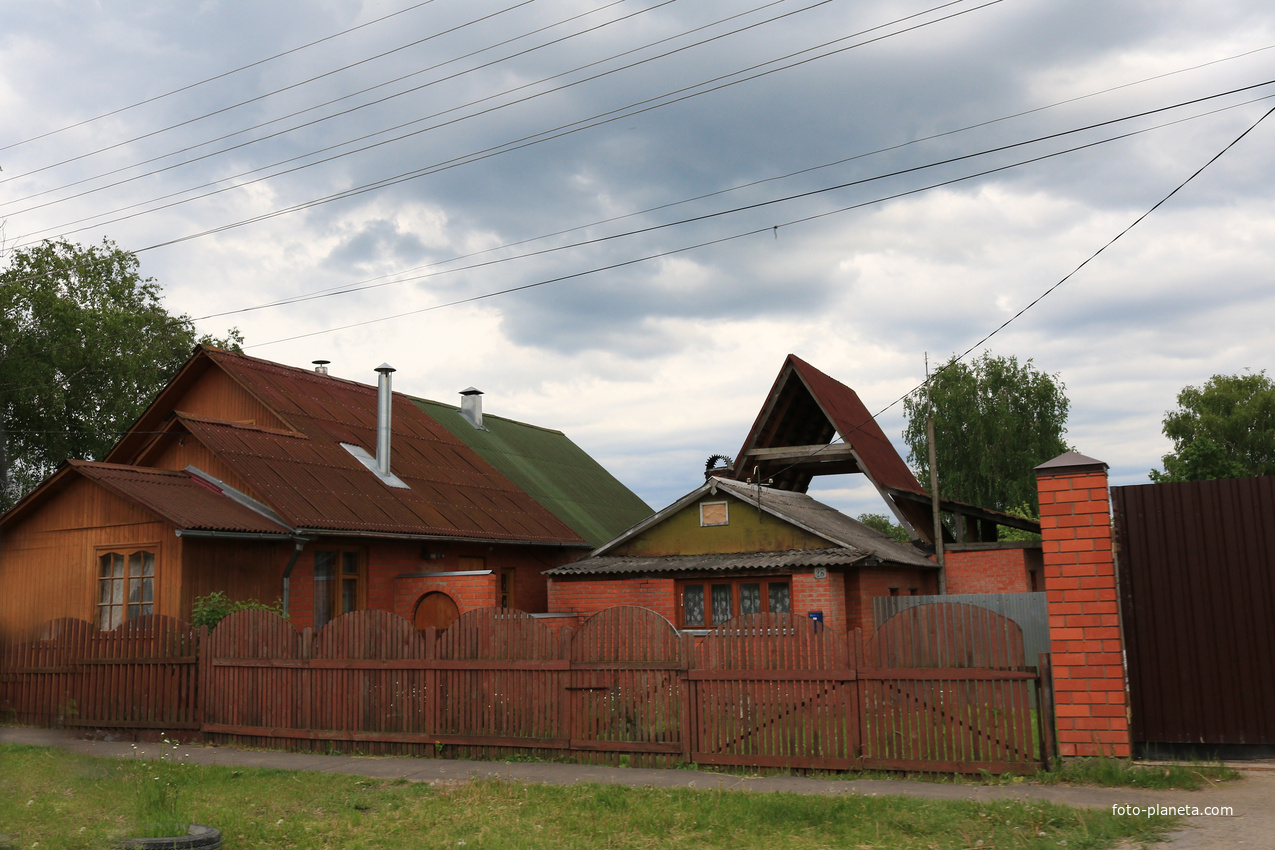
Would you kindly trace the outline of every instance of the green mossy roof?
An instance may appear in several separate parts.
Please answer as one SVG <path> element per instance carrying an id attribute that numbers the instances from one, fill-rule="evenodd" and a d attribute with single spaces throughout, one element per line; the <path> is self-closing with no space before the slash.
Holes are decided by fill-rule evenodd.
<path id="1" fill-rule="evenodd" d="M 561 432 L 487 414 L 482 415 L 485 431 L 476 429 L 462 416 L 458 407 L 428 400 L 412 398 L 414 403 L 592 545 L 600 546 L 654 513 L 644 502 Z"/>

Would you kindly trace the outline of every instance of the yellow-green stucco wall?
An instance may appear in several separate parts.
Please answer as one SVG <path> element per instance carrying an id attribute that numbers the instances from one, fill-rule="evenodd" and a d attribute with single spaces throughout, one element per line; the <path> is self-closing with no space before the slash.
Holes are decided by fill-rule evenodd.
<path id="1" fill-rule="evenodd" d="M 617 556 L 654 556 L 745 553 L 829 548 L 835 544 L 768 514 L 760 514 L 756 506 L 723 493 L 696 501 L 606 554 Z M 727 502 L 728 525 L 700 526 L 700 504 Z"/>

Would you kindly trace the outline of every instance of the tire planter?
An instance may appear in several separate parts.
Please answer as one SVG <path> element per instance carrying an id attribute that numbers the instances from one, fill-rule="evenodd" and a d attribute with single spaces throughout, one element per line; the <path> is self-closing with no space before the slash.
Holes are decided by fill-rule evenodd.
<path id="1" fill-rule="evenodd" d="M 187 850 L 192 847 L 201 850 L 220 850 L 222 843 L 221 833 L 217 828 L 191 823 L 186 836 L 144 838 L 140 837 L 123 839 L 118 846 L 132 850 Z"/>

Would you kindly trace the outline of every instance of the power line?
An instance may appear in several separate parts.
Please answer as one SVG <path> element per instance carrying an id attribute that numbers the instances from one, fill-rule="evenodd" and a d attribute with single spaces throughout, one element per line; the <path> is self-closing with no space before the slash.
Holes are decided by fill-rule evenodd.
<path id="1" fill-rule="evenodd" d="M 418 280 L 433 275 L 422 275 L 391 280 L 386 279 L 467 259 L 643 215 L 832 167 L 883 153 L 896 151 L 925 142 L 988 126 L 1112 92 L 1272 49 L 1274 44 L 1227 57 L 1113 86 L 1007 115 L 924 136 L 827 162 L 705 193 L 590 222 L 468 253 L 355 282 L 247 307 L 196 317 L 194 321 L 214 318 L 310 300 L 315 296 L 361 291 Z"/>
<path id="2" fill-rule="evenodd" d="M 140 141 L 270 97 L 308 84 L 417 45 L 529 4 L 536 0 L 519 0 L 514 5 L 482 17 L 390 50 L 326 72 L 293 84 L 144 134 L 1 180 L 0 184 L 45 171 Z"/>
<path id="3" fill-rule="evenodd" d="M 6 150 L 40 140 L 134 109 L 233 75 L 323 43 L 430 4 L 435 0 L 424 0 L 411 6 L 299 46 L 169 91 L 98 115 L 78 122 L 0 147 L 0 151 Z"/>
<path id="4" fill-rule="evenodd" d="M 329 145 L 265 165 L 199 185 L 180 190 L 158 197 L 120 207 L 105 213 L 99 213 L 83 218 L 46 228 L 36 233 L 45 233 L 86 222 L 109 215 L 145 206 L 223 184 L 229 181 L 242 181 L 230 185 L 160 206 L 70 231 L 63 231 L 63 235 L 80 232 L 89 228 L 115 223 L 195 201 L 300 171 L 360 153 L 365 153 L 374 149 L 497 111 L 524 103 L 547 95 L 552 94 L 651 62 L 666 58 L 677 53 L 732 36 L 829 3 L 832 0 L 818 0 L 800 9 L 757 22 L 660 54 L 549 89 L 519 98 L 485 109 L 415 130 L 392 138 L 386 139 L 301 165 L 279 171 L 246 181 L 241 179 L 269 169 L 310 158 L 317 155 L 371 139 L 455 112 L 522 91 L 553 80 L 612 61 L 617 58 L 632 54 L 649 48 L 736 19 L 787 0 L 771 0 L 761 5 L 742 13 L 730 15 L 705 25 L 632 49 L 552 75 L 442 110 L 426 116 Z M 443 166 L 452 167 L 463 164 L 484 154 L 532 137 L 525 137 L 513 142 L 506 142 L 491 148 L 459 156 L 428 167 L 443 170 Z M 281 135 L 325 119 L 313 121 L 217 152 L 206 156 L 211 156 Z M 535 135 L 551 134 L 560 129 L 591 120 L 599 116 L 594 116 L 534 134 Z M 204 156 L 151 172 L 151 174 L 169 170 L 205 158 Z M 941 8 L 963 2 L 967 0 L 950 0 L 936 8 Z M 900 21 L 893 21 L 871 29 L 892 25 Z M 461 75 L 459 73 L 443 79 L 448 80 Z M 34 207 L 19 212 L 26 212 L 39 207 Z M 863 33 L 857 33 L 845 38 L 850 38 Z M 479 67 L 487 67 L 495 62 Z M 631 109 L 632 105 L 621 109 Z M 926 10 L 923 14 L 934 10 Z M 665 0 L 666 3 L 674 0 Z"/>
<path id="5" fill-rule="evenodd" d="M 874 420 L 914 394 L 925 388 L 946 370 L 962 360 L 1051 294 L 1079 272 L 1173 197 L 1253 131 L 1275 111 L 1275 106 L 1265 112 L 1251 125 L 1151 207 L 1086 258 L 1072 270 L 1003 322 L 965 350 L 959 355 L 955 355 L 923 381 L 872 415 L 869 419 Z M 802 460 L 794 462 L 771 474 L 778 475 L 816 456 L 838 441 L 833 439 L 829 444 L 811 452 Z M 839 437 L 841 441 L 867 424 L 866 419 Z"/>
<path id="6" fill-rule="evenodd" d="M 931 162 L 779 197 L 603 236 L 572 242 L 566 244 L 426 274 L 392 282 L 400 283 L 480 268 L 645 234 L 832 192 L 964 161 L 1081 133 L 1262 87 L 1275 84 L 1273 80 L 1100 122 Z M 355 287 L 339 289 L 281 300 L 270 304 L 196 317 L 193 322 L 248 312 L 269 307 L 288 305 L 361 291 L 390 284 L 382 283 L 372 287 Z M 1224 108 L 1237 108 L 1253 101 Z"/>
<path id="7" fill-rule="evenodd" d="M 1151 127 L 1132 131 L 1108 138 L 1040 155 L 1016 162 L 953 178 L 851 205 L 696 243 L 582 271 L 412 310 L 274 340 L 243 346 L 247 348 L 256 348 L 368 325 L 470 303 L 588 276 L 752 236 L 776 231 L 781 227 L 788 227 L 871 206 L 930 190 L 971 180 L 1139 135 L 1157 128 Z M 1180 119 L 1167 124 L 1175 124 L 1190 119 Z"/>
<path id="8" fill-rule="evenodd" d="M 630 0 L 613 0 L 607 4 L 427 67 L 260 123 L 104 172 L 10 200 L 5 203 L 14 204 L 33 199 L 147 165 L 332 105 L 460 61 L 619 5 Z M 25 209 L 13 211 L 8 215 L 17 215 L 74 199 L 217 156 L 328 120 L 345 116 L 354 112 L 424 88 L 418 86 L 314 120 L 290 127 L 283 131 L 231 146 L 168 166 L 132 176 L 126 179 Z M 665 0 L 658 4 L 605 23 L 466 70 L 467 73 L 556 44 L 663 6 L 677 0 Z M 458 75 L 431 81 L 428 85 L 453 79 Z M 773 4 L 788 0 L 771 0 Z"/>
<path id="9" fill-rule="evenodd" d="M 757 70 L 965 1 L 951 0 L 931 9 L 798 51 L 612 110 L 404 173 L 251 217 L 136 249 L 138 253 L 172 245 L 356 196 L 549 141 L 727 88 L 955 18 L 998 4 L 1005 0 L 988 0 L 980 5 L 898 30 L 765 70 Z M 268 179 L 292 173 L 348 155 L 365 151 L 434 129 L 531 100 L 561 89 L 554 89 L 415 131 L 402 136 L 233 186 L 224 187 L 198 196 L 92 225 L 99 227 L 208 197 Z M 661 57 L 652 58 L 565 85 L 563 89 Z M 62 233 L 63 237 L 92 228 L 87 226 Z M 752 75 L 730 80 L 753 71 Z M 15 247 L 28 245 L 30 240 Z"/>

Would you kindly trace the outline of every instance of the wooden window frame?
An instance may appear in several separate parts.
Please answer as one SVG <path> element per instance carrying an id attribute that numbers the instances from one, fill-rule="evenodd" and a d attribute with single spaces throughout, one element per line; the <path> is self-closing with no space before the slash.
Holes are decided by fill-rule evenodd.
<path id="1" fill-rule="evenodd" d="M 103 631 L 107 631 L 138 617 L 156 613 L 159 586 L 160 544 L 156 541 L 127 544 L 94 546 L 92 568 L 94 573 L 92 607 L 93 615 L 90 619 Z M 102 599 L 102 582 L 107 579 L 102 574 L 102 559 L 110 555 L 119 555 L 123 560 L 123 575 L 112 580 L 123 581 L 122 598 L 117 604 L 113 599 L 104 603 Z M 133 555 L 151 555 L 151 575 L 132 576 Z M 118 608 L 121 616 L 120 621 L 113 626 L 103 623 L 103 608 L 108 610 Z M 134 580 L 139 582 L 139 602 L 130 602 L 130 586 Z M 146 585 L 148 578 L 150 586 L 150 602 L 144 602 Z M 149 607 L 149 611 L 140 610 Z"/>
<path id="2" fill-rule="evenodd" d="M 739 615 L 740 605 L 740 586 L 746 584 L 760 584 L 760 604 L 762 613 L 768 613 L 770 608 L 770 596 L 769 585 L 780 584 L 787 586 L 789 599 L 788 605 L 790 613 L 792 609 L 792 576 L 788 574 L 780 575 L 748 576 L 713 576 L 678 579 L 675 585 L 677 609 L 678 629 L 712 629 L 727 621 L 716 622 L 713 617 L 712 606 L 712 587 L 729 585 L 731 589 L 731 620 Z M 685 590 L 688 585 L 699 585 L 705 589 L 704 617 L 705 623 L 701 625 L 688 625 L 686 621 L 685 600 Z"/>
<path id="3" fill-rule="evenodd" d="M 313 557 L 314 607 L 313 614 L 313 626 L 316 631 L 348 611 L 343 610 L 344 590 L 347 583 L 354 585 L 353 604 L 349 611 L 366 609 L 367 583 L 367 562 L 366 551 L 361 547 L 337 546 L 322 546 L 314 550 Z M 319 556 L 325 554 L 333 554 L 334 576 L 321 581 L 327 584 L 328 620 L 319 624 L 320 615 L 319 602 L 320 597 Z M 355 559 L 356 569 L 352 573 L 345 570 L 347 555 Z"/>
<path id="4" fill-rule="evenodd" d="M 508 609 L 516 608 L 514 603 L 515 595 L 515 569 L 503 569 L 495 572 L 498 576 L 497 597 L 498 607 Z"/>
<path id="5" fill-rule="evenodd" d="M 719 501 L 703 501 L 699 503 L 700 527 L 720 527 L 729 525 L 729 503 L 723 499 Z M 721 522 L 706 522 L 704 512 L 705 507 L 715 507 L 720 505 L 724 510 L 725 519 Z"/>

